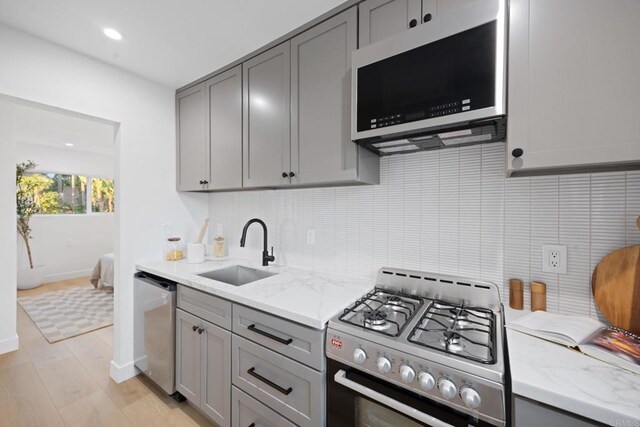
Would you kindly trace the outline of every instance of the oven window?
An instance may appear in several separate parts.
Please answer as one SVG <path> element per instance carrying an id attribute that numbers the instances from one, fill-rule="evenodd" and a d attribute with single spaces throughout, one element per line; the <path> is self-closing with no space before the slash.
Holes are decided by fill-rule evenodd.
<path id="1" fill-rule="evenodd" d="M 421 425 L 409 418 L 396 412 L 391 410 L 386 407 L 362 397 L 357 397 L 357 411 L 356 426 L 361 427 L 420 427 Z"/>

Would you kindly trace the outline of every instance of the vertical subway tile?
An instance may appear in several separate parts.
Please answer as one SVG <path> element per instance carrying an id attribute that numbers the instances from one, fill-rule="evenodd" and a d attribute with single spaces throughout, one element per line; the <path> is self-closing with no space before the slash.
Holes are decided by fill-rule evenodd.
<path id="1" fill-rule="evenodd" d="M 421 244 L 420 240 L 422 219 L 420 213 L 421 203 L 420 199 L 421 195 L 421 153 L 412 153 L 404 156 L 404 164 L 403 168 L 404 172 L 403 181 L 404 197 L 403 222 L 403 251 L 404 267 L 412 269 L 420 269 L 421 248 Z"/>
<path id="2" fill-rule="evenodd" d="M 622 171 L 612 173 L 600 173 L 591 175 L 591 267 L 592 272 L 600 260 L 609 253 L 626 245 L 626 235 L 625 231 L 626 215 L 625 209 L 626 201 L 625 191 L 626 185 L 626 174 Z M 598 311 L 592 299 L 590 316 L 598 318 Z"/>
<path id="3" fill-rule="evenodd" d="M 527 285 L 530 280 L 530 250 L 531 228 L 531 178 L 508 178 L 505 184 L 505 212 L 504 267 L 505 285 L 503 289 L 508 290 L 508 279 L 520 279 Z M 530 305 L 529 293 L 527 292 L 528 286 L 525 286 L 524 302 L 526 307 Z M 503 300 L 508 300 L 508 292 L 503 292 Z"/>
<path id="4" fill-rule="evenodd" d="M 573 314 L 588 315 L 590 308 L 591 289 L 590 258 L 590 177 L 587 173 L 579 175 L 566 175 L 560 176 L 559 197 L 559 243 L 567 246 L 567 273 L 559 275 L 559 311 L 566 314 Z"/>
<path id="5" fill-rule="evenodd" d="M 443 150 L 440 155 L 439 196 L 440 200 L 439 209 L 440 224 L 439 241 L 439 272 L 445 274 L 458 274 L 459 264 L 459 211 L 460 207 L 459 202 L 459 186 L 460 174 L 459 167 L 460 149 L 456 148 Z"/>
<path id="6" fill-rule="evenodd" d="M 481 238 L 481 222 L 482 170 L 481 146 L 476 145 L 460 149 L 459 164 L 459 222 L 458 255 L 459 261 L 458 274 L 465 277 L 480 278 Z"/>
<path id="7" fill-rule="evenodd" d="M 530 253 L 530 280 L 543 281 L 546 285 L 547 310 L 551 312 L 557 312 L 559 295 L 558 284 L 558 274 L 545 272 L 542 271 L 542 244 L 557 244 L 559 227 L 558 223 L 559 201 L 559 177 L 553 176 L 551 177 L 536 177 L 531 179 L 531 230 Z"/>
<path id="8" fill-rule="evenodd" d="M 503 285 L 504 218 L 505 200 L 505 143 L 499 143 L 482 145 L 481 160 L 481 179 L 482 183 L 481 194 L 481 207 L 480 214 L 481 220 L 480 277 L 483 280 L 491 282 L 499 286 L 503 300 L 509 296 L 504 292 Z"/>
<path id="9" fill-rule="evenodd" d="M 420 216 L 421 220 L 420 241 L 420 255 L 421 259 L 420 268 L 425 271 L 430 272 L 439 272 L 439 250 L 440 214 L 439 209 L 440 201 L 439 182 L 440 156 L 441 150 L 423 153 L 421 157 L 420 184 Z"/>

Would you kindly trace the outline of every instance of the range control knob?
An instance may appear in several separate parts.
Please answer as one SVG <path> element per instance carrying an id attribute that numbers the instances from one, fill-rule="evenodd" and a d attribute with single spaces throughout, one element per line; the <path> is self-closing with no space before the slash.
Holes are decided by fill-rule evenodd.
<path id="1" fill-rule="evenodd" d="M 364 363 L 367 359 L 367 355 L 365 351 L 364 350 L 360 348 L 356 348 L 353 353 L 353 360 L 356 364 L 360 364 Z"/>
<path id="2" fill-rule="evenodd" d="M 385 357 L 379 357 L 377 361 L 377 368 L 379 373 L 384 374 L 388 373 L 390 371 L 391 367 L 391 362 Z"/>
<path id="3" fill-rule="evenodd" d="M 456 396 L 457 392 L 457 389 L 454 383 L 450 380 L 446 378 L 440 378 L 438 381 L 438 387 L 443 398 L 449 400 Z"/>
<path id="4" fill-rule="evenodd" d="M 461 389 L 460 394 L 465 406 L 471 409 L 475 409 L 479 407 L 481 400 L 480 395 L 474 389 L 469 386 L 463 386 Z"/>
<path id="5" fill-rule="evenodd" d="M 412 368 L 408 365 L 401 365 L 400 368 L 400 376 L 403 382 L 407 384 L 413 382 L 416 376 L 416 374 L 413 368 Z"/>
<path id="6" fill-rule="evenodd" d="M 427 391 L 432 389 L 435 385 L 435 379 L 432 374 L 429 373 L 425 371 L 422 371 L 418 373 L 418 381 L 422 390 Z"/>

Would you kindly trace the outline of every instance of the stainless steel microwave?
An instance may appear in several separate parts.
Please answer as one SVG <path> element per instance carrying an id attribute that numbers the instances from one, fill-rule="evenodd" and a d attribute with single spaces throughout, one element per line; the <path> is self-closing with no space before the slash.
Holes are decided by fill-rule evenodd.
<path id="1" fill-rule="evenodd" d="M 506 0 L 479 0 L 460 9 L 438 15 L 429 22 L 396 36 L 353 51 L 352 65 L 352 140 L 381 155 L 386 155 L 468 144 L 504 140 L 506 132 L 506 28 L 507 8 Z"/>

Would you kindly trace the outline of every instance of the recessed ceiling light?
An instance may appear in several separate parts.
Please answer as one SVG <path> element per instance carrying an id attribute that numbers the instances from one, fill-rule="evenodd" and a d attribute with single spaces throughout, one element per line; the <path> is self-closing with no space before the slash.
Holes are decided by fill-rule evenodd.
<path id="1" fill-rule="evenodd" d="M 75 145 L 72 143 L 65 143 L 65 146 L 69 147 L 73 147 Z"/>
<path id="2" fill-rule="evenodd" d="M 123 38 L 122 34 L 118 31 L 112 28 L 105 28 L 103 31 L 104 34 L 111 39 L 116 40 L 120 40 Z"/>

